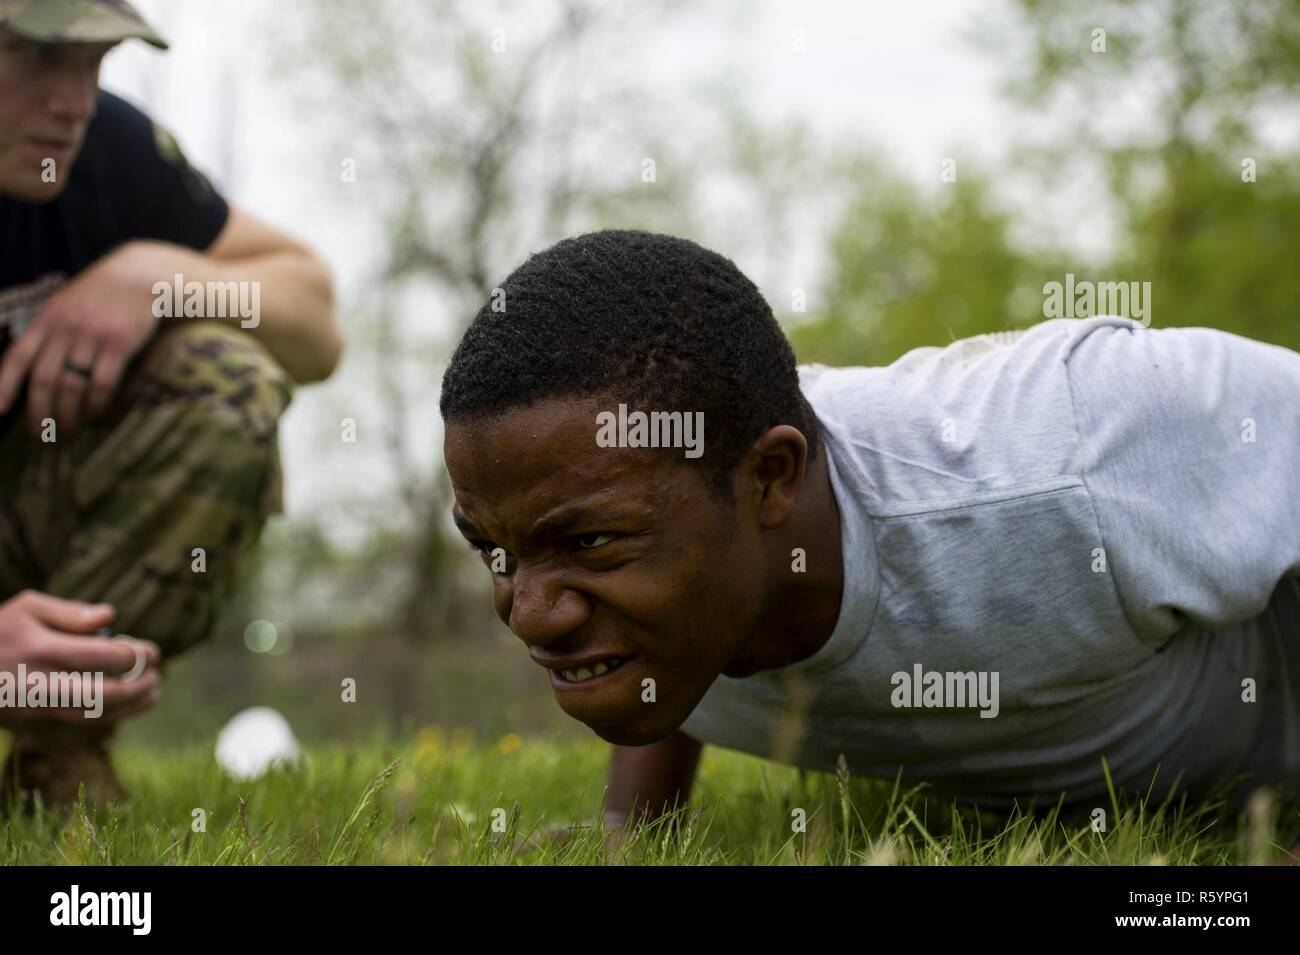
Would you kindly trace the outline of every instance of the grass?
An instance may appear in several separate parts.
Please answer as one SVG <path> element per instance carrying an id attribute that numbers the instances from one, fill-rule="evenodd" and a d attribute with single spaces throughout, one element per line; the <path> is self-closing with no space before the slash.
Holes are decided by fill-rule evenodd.
<path id="1" fill-rule="evenodd" d="M 1263 798 L 1238 817 L 1218 803 L 1111 801 L 1106 833 L 1095 833 L 1087 814 L 1065 815 L 1054 810 L 1004 815 L 966 808 L 882 781 L 808 773 L 707 747 L 694 796 L 674 836 L 663 827 L 646 827 L 620 849 L 604 856 L 595 828 L 575 828 L 571 840 L 527 849 L 527 837 L 549 827 L 590 825 L 602 800 L 607 747 L 595 742 L 504 737 L 494 745 L 476 743 L 466 730 L 448 734 L 431 727 L 400 743 L 377 739 L 363 746 L 310 748 L 299 768 L 276 771 L 252 783 L 223 777 L 206 746 L 154 750 L 132 745 L 116 754 L 117 766 L 133 797 L 118 807 L 45 811 L 0 820 L 0 864 L 597 864 L 919 864 L 923 865 L 1090 864 L 1218 865 L 1273 861 L 1300 840 L 1300 809 Z M 805 832 L 792 832 L 799 809 L 806 820 Z M 206 831 L 195 831 L 198 808 Z"/>

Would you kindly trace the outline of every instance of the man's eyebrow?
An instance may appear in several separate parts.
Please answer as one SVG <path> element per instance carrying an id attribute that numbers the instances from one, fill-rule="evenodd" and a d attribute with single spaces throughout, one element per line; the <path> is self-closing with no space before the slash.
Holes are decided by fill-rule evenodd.
<path id="1" fill-rule="evenodd" d="M 589 505 L 562 505 L 536 521 L 528 534 L 527 542 L 531 543 L 560 536 L 574 526 L 584 524 L 593 526 L 627 520 L 631 515 Z M 466 538 L 486 538 L 485 534 L 467 518 L 454 509 L 452 514 L 453 522 Z"/>
<path id="2" fill-rule="evenodd" d="M 548 513 L 534 524 L 530 535 L 533 540 L 540 540 L 561 535 L 573 526 L 583 524 L 595 526 L 625 520 L 628 516 L 612 513 L 607 509 L 583 505 L 564 505 Z"/>

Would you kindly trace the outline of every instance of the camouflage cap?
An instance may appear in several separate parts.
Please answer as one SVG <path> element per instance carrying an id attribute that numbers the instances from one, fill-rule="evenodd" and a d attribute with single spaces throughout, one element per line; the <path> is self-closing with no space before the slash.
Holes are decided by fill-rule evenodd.
<path id="1" fill-rule="evenodd" d="M 0 25 L 19 36 L 43 42 L 100 43 L 139 38 L 161 49 L 167 49 L 167 44 L 126 0 L 0 0 Z"/>

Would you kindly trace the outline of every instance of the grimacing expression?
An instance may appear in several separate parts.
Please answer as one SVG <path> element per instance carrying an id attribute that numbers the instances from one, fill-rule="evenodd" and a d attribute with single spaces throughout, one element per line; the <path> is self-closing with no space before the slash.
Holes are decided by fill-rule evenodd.
<path id="1" fill-rule="evenodd" d="M 491 568 L 494 549 L 504 549 L 505 573 L 493 573 L 494 605 L 499 616 L 527 646 L 531 657 L 547 670 L 560 708 L 613 744 L 642 745 L 663 739 L 679 726 L 742 647 L 757 618 L 762 586 L 757 523 L 711 493 L 698 467 L 660 449 L 598 447 L 596 414 L 617 407 L 617 401 L 560 397 L 486 418 L 451 418 L 446 425 L 445 458 L 455 492 L 454 519 Z M 582 666 L 594 672 L 597 662 L 613 667 L 600 674 L 574 682 L 572 672 Z M 653 680 L 653 702 L 646 702 L 648 680 Z"/>
<path id="2" fill-rule="evenodd" d="M 35 202 L 52 201 L 63 189 L 95 110 L 100 63 L 114 43 L 43 43 L 22 38 L 0 27 L 0 194 Z"/>

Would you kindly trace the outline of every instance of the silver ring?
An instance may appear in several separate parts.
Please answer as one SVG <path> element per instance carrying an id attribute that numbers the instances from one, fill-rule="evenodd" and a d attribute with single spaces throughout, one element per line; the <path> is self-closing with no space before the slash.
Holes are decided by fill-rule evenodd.
<path id="1" fill-rule="evenodd" d="M 140 676 L 147 667 L 147 655 L 142 645 L 134 639 L 126 637 L 115 638 L 128 644 L 135 655 L 135 660 L 132 669 L 119 677 L 122 682 L 129 682 Z"/>
<path id="2" fill-rule="evenodd" d="M 64 366 L 66 370 L 87 378 L 91 376 L 93 370 L 91 366 L 84 365 L 76 363 L 70 360 L 66 360 Z"/>

